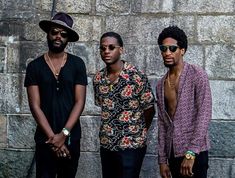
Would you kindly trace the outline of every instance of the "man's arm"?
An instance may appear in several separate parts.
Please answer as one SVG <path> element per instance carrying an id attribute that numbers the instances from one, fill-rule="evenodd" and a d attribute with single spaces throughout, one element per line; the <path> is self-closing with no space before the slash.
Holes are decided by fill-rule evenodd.
<path id="1" fill-rule="evenodd" d="M 212 103 L 211 92 L 208 78 L 206 73 L 204 71 L 198 78 L 198 79 L 196 87 L 196 92 L 197 90 L 195 101 L 195 107 L 197 107 L 197 114 L 194 125 L 194 130 L 193 137 L 190 144 L 188 149 L 198 154 L 201 150 L 200 151 L 201 145 L 201 143 L 204 143 L 205 136 L 208 134 L 208 130 L 210 119 L 211 121 L 212 113 Z"/>
<path id="2" fill-rule="evenodd" d="M 75 124 L 78 120 L 82 113 L 85 105 L 86 95 L 86 86 L 82 85 L 78 85 L 78 83 L 75 87 L 75 103 L 73 108 L 71 112 L 68 120 L 65 126 L 68 130 L 71 130 Z"/>
<path id="3" fill-rule="evenodd" d="M 86 95 L 86 86 L 77 84 L 75 87 L 75 103 L 72 110 L 70 114 L 67 122 L 65 126 L 63 127 L 65 128 L 70 131 L 71 131 L 74 126 L 78 120 L 83 111 L 85 103 Z M 57 151 L 64 143 L 66 139 L 66 137 L 63 133 L 62 130 L 60 133 L 56 134 L 53 138 L 48 140 L 47 143 L 50 143 L 54 145 L 57 149 L 54 149 Z"/>
<path id="4" fill-rule="evenodd" d="M 40 107 L 40 98 L 39 87 L 36 85 L 30 85 L 32 86 L 28 86 L 27 89 L 28 101 L 31 112 L 33 116 L 40 128 L 41 128 L 48 138 L 52 138 L 54 137 L 54 133 L 50 126 L 46 117 Z"/>

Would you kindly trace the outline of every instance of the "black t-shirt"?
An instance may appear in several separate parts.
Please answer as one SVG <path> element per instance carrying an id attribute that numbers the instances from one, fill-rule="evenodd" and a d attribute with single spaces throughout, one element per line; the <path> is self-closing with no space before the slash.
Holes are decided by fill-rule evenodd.
<path id="1" fill-rule="evenodd" d="M 37 85 L 39 87 L 40 99 L 40 106 L 48 121 L 54 133 L 59 133 L 65 125 L 75 103 L 75 84 L 83 85 L 87 85 L 87 81 L 86 68 L 84 63 L 82 59 L 78 57 L 71 54 L 68 54 L 67 60 L 64 66 L 61 68 L 58 80 L 55 78 L 53 73 L 46 62 L 43 56 L 37 58 L 28 64 L 26 71 L 26 75 L 24 85 L 26 87 L 33 85 Z M 80 122 L 78 121 L 75 125 L 71 131 L 71 140 L 77 140 L 81 138 L 81 133 Z M 38 126 L 35 135 L 35 139 L 36 143 L 44 143 L 47 139 L 46 135 L 43 132 Z"/>

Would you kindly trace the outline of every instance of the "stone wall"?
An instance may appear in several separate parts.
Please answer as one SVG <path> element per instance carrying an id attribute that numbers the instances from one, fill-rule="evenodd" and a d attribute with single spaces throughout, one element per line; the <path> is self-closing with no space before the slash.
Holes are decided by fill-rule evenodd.
<path id="1" fill-rule="evenodd" d="M 55 5 L 56 11 L 66 11 L 74 17 L 75 23 L 75 28 L 80 35 L 80 41 L 69 45 L 68 51 L 82 57 L 86 64 L 89 77 L 89 81 L 86 105 L 81 121 L 83 131 L 81 145 L 81 156 L 78 169 L 77 178 L 101 178 L 101 170 L 99 151 L 98 133 L 99 123 L 99 108 L 94 106 L 91 80 L 95 72 L 104 66 L 100 59 L 98 49 L 99 39 L 103 32 L 110 31 L 116 31 L 122 35 L 125 45 L 125 53 L 123 58 L 136 65 L 147 73 L 154 89 L 157 81 L 166 71 L 161 58 L 157 44 L 157 38 L 162 29 L 171 24 L 175 24 L 184 29 L 189 38 L 189 48 L 186 55 L 185 60 L 203 67 L 209 75 L 213 98 L 213 118 L 210 128 L 211 141 L 209 178 L 231 178 L 235 176 L 235 99 L 235 0 L 169 0 L 165 1 L 159 0 L 57 0 Z M 0 128 L 0 178 L 27 178 L 35 177 L 34 150 L 34 144 L 33 137 L 35 129 L 35 122 L 31 115 L 28 107 L 25 88 L 23 86 L 26 65 L 29 61 L 45 52 L 47 48 L 45 35 L 38 25 L 39 20 L 49 19 L 51 14 L 53 0 L 0 0 L 0 7 Z M 156 152 L 157 134 L 156 122 L 157 118 L 155 118 L 149 132 L 148 151 L 143 164 L 141 174 L 141 178 L 155 178 L 160 177 L 158 168 Z"/>

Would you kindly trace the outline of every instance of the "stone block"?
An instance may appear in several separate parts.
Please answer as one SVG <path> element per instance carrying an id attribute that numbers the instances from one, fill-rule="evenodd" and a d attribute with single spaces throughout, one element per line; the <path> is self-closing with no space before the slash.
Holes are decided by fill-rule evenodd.
<path id="1" fill-rule="evenodd" d="M 235 161 L 233 157 L 233 159 L 219 158 L 209 158 L 209 165 L 208 174 L 208 178 L 231 178 L 235 177 Z"/>
<path id="2" fill-rule="evenodd" d="M 20 54 L 19 50 L 20 46 L 19 41 L 16 42 L 15 39 L 13 39 L 14 41 L 9 42 L 7 46 L 7 73 L 12 72 L 12 73 L 16 73 L 19 72 L 20 68 L 20 66 L 21 66 L 23 65 L 19 63 L 22 61 L 19 60 Z"/>
<path id="3" fill-rule="evenodd" d="M 184 61 L 189 63 L 192 64 L 200 66 L 202 68 L 204 68 L 204 48 L 200 45 L 188 45 L 188 48 L 184 57 Z"/>
<path id="4" fill-rule="evenodd" d="M 80 119 L 82 131 L 81 146 L 81 151 L 88 152 L 98 152 L 99 150 L 99 135 L 100 121 L 100 117 L 96 117 L 84 116 Z"/>
<path id="5" fill-rule="evenodd" d="M 172 16 L 171 21 L 168 26 L 167 24 L 164 28 L 169 26 L 170 25 L 175 25 L 182 29 L 186 34 L 187 35 L 187 39 L 189 44 L 194 42 L 197 41 L 196 35 L 195 32 L 196 25 L 195 21 L 195 17 L 190 15 L 174 15 L 176 16 Z"/>
<path id="6" fill-rule="evenodd" d="M 32 0 L 17 0 L 13 1 L 5 0 L 2 5 L 3 5 L 3 10 L 8 10 L 6 11 L 14 10 L 23 11 L 31 9 L 33 6 L 34 8 L 34 3 L 33 5 L 34 1 Z"/>
<path id="7" fill-rule="evenodd" d="M 1 12 L 2 10 L 2 15 L 4 18 L 5 19 L 12 19 L 15 21 L 18 19 L 28 19 L 32 17 L 34 13 L 31 12 L 36 10 L 36 5 L 35 7 L 34 1 L 30 0 L 17 0 L 13 1 L 9 0 L 5 0 L 1 2 L 3 3 L 1 4 L 0 2 Z"/>
<path id="8" fill-rule="evenodd" d="M 5 74 L 0 73 L 0 79 L 1 83 L 0 88 L 0 97 L 1 95 L 0 100 L 0 113 L 4 114 L 5 113 L 6 115 L 7 111 L 6 113 L 7 110 L 5 98 L 6 93 L 7 77 L 6 78 Z"/>
<path id="9" fill-rule="evenodd" d="M 5 71 L 6 65 L 6 48 L 4 47 L 0 47 L 0 73 L 3 73 Z"/>
<path id="10" fill-rule="evenodd" d="M 233 81 L 228 81 L 212 80 L 214 81 L 210 81 L 210 83 L 212 94 L 212 118 L 218 120 L 220 119 L 225 120 L 233 120 L 235 119 L 234 115 L 235 107 L 235 82 Z"/>
<path id="11" fill-rule="evenodd" d="M 56 5 L 56 9 L 58 12 L 63 11 L 61 12 L 74 13 L 91 13 L 92 8 L 91 5 L 92 1 L 90 0 L 82 1 L 66 0 L 58 0 Z"/>
<path id="12" fill-rule="evenodd" d="M 97 14 L 103 13 L 106 14 L 128 14 L 130 11 L 130 1 L 122 0 L 97 0 L 96 3 L 96 10 Z"/>
<path id="13" fill-rule="evenodd" d="M 212 45 L 206 46 L 205 53 L 206 65 L 206 69 L 208 73 L 209 77 L 213 78 L 222 79 L 234 79 L 235 77 L 235 45 L 229 45 L 223 44 L 225 45 L 221 45 L 217 44 L 219 45 Z"/>
<path id="14" fill-rule="evenodd" d="M 194 21 L 193 17 L 191 16 L 184 16 L 175 18 L 174 16 L 173 18 L 167 17 L 163 17 L 161 16 L 158 18 L 151 16 L 109 16 L 106 20 L 106 31 L 114 31 L 118 33 L 122 36 L 124 42 L 124 46 L 126 44 L 135 44 L 152 45 L 157 44 L 157 40 L 159 35 L 162 30 L 170 25 L 177 25 L 186 30 L 185 30 L 189 37 L 189 41 L 193 41 L 195 36 L 193 27 Z"/>
<path id="15" fill-rule="evenodd" d="M 212 13 L 210 12 L 225 13 L 234 12 L 234 1 L 232 0 L 225 0 L 227 1 L 221 0 L 214 1 L 208 0 L 196 0 L 198 1 L 192 0 L 176 0 L 175 3 L 176 7 L 176 11 L 181 12 L 194 13 L 192 12 L 203 13 Z"/>
<path id="16" fill-rule="evenodd" d="M 47 11 L 51 12 L 53 5 L 53 1 L 44 0 L 40 0 L 38 3 L 38 6 L 41 7 L 41 10 L 46 11 Z"/>
<path id="17" fill-rule="evenodd" d="M 39 21 L 41 21 L 36 16 L 34 21 L 28 21 L 24 23 L 25 27 L 24 28 L 24 32 L 23 36 L 25 41 L 27 40 L 28 41 L 33 41 L 34 43 L 41 42 L 46 42 L 46 34 L 39 26 Z M 46 18 L 39 17 L 43 20 L 47 20 L 51 18 L 45 17 Z M 40 16 L 42 16 L 41 13 Z M 44 46 L 47 47 L 47 45 Z M 38 33 L 35 33 L 36 32 Z"/>
<path id="18" fill-rule="evenodd" d="M 1 101 L 0 108 L 0 112 L 5 114 L 12 113 L 16 114 L 17 113 L 29 113 L 28 103 L 26 93 L 25 87 L 24 89 L 23 85 L 24 81 L 24 77 L 20 75 L 14 74 L 8 74 L 6 75 L 0 75 L 1 82 L 0 91 L 1 96 L 0 101 Z"/>
<path id="19" fill-rule="evenodd" d="M 82 58 L 86 66 L 87 72 L 87 74 L 94 74 L 96 71 L 96 62 L 95 55 L 94 46 L 93 44 L 85 43 L 69 43 L 67 49 L 67 51 L 73 54 Z"/>
<path id="20" fill-rule="evenodd" d="M 235 35 L 234 26 L 235 16 L 228 16 L 223 15 L 219 16 L 202 16 L 198 17 L 197 25 L 198 27 L 197 28 L 198 38 L 199 42 L 205 42 L 216 43 L 220 42 L 225 43 L 234 43 L 235 41 Z"/>
<path id="21" fill-rule="evenodd" d="M 1 134 L 0 141 L 0 148 L 6 148 L 7 144 L 7 122 L 6 115 L 4 115 L 0 114 L 0 136 Z"/>
<path id="22" fill-rule="evenodd" d="M 152 0 L 134 0 L 136 1 L 131 1 L 132 12 L 137 13 L 158 13 L 160 12 L 169 13 L 173 12 L 174 8 L 174 4 L 173 0 L 164 1 Z"/>
<path id="23" fill-rule="evenodd" d="M 26 68 L 27 64 L 28 61 L 40 56 L 46 51 L 47 51 L 47 44 L 43 43 L 27 42 L 19 42 L 21 43 L 16 42 L 18 43 L 13 43 L 8 45 L 8 51 L 7 56 L 8 54 L 7 63 L 7 72 L 12 73 L 25 73 Z"/>
<path id="24" fill-rule="evenodd" d="M 215 157 L 228 158 L 233 158 L 235 154 L 235 132 L 234 130 L 235 126 L 235 122 L 233 121 L 225 122 L 221 122 L 213 121 L 210 125 L 210 129 L 209 131 L 211 139 L 211 146 L 210 155 Z"/>
<path id="25" fill-rule="evenodd" d="M 140 176 L 140 178 L 161 178 L 159 172 L 159 168 L 157 160 L 157 157 L 153 155 L 146 154 L 142 165 Z"/>
<path id="26" fill-rule="evenodd" d="M 31 178 L 36 177 L 34 169 L 33 169 L 35 165 L 34 162 L 34 151 L 30 151 L 24 150 L 25 151 L 16 150 L 18 151 L 12 150 L 0 150 L 0 177 L 3 178 L 24 178 L 28 177 Z M 32 165 L 32 170 L 30 169 L 31 167 Z"/>
<path id="27" fill-rule="evenodd" d="M 156 87 L 157 83 L 160 79 L 160 77 L 158 78 L 150 76 L 148 76 L 148 79 L 151 85 L 155 98 L 156 100 Z M 156 115 L 157 113 L 157 108 L 156 107 L 157 107 L 155 103 L 156 113 L 155 116 L 158 116 Z"/>
<path id="28" fill-rule="evenodd" d="M 76 178 L 102 178 L 101 173 L 102 168 L 101 167 L 101 162 L 99 153 L 94 153 L 96 152 L 91 153 L 87 152 L 81 152 L 80 158 L 79 161 L 78 169 L 77 171 Z"/>
<path id="29" fill-rule="evenodd" d="M 126 45 L 125 49 L 125 53 L 123 57 L 123 59 L 124 59 L 134 65 L 140 70 L 141 70 L 147 74 L 148 75 L 155 75 L 159 76 L 161 75 L 165 72 L 165 68 L 163 64 L 162 59 L 160 56 L 160 52 L 158 46 L 156 45 L 147 45 L 138 44 L 134 45 Z"/>
<path id="30" fill-rule="evenodd" d="M 100 107 L 96 106 L 94 100 L 94 92 L 93 88 L 92 79 L 91 77 L 88 77 L 88 82 L 87 91 L 86 98 L 86 102 L 83 114 L 86 115 L 97 115 L 99 116 L 101 112 L 101 111 Z"/>
<path id="31" fill-rule="evenodd" d="M 99 41 L 100 35 L 101 37 L 102 22 L 102 18 L 98 16 L 97 16 L 79 15 L 77 16 L 73 16 L 74 22 L 74 27 L 75 31 L 79 34 L 80 38 L 79 41 Z"/>
<path id="32" fill-rule="evenodd" d="M 21 23 L 16 21 L 10 20 L 6 21 L 2 20 L 4 21 L 0 21 L 0 36 L 14 36 L 15 38 L 19 38 L 19 36 L 23 36 L 24 29 L 22 23 L 21 21 Z"/>
<path id="33" fill-rule="evenodd" d="M 128 28 L 122 27 L 122 25 L 120 24 L 114 24 L 112 19 L 107 19 L 106 22 L 108 28 L 117 26 L 115 25 L 120 25 L 119 28 L 121 33 L 120 33 L 127 44 L 139 44 L 150 45 L 157 44 L 157 41 L 159 33 L 167 26 L 165 25 L 170 23 L 170 18 L 157 18 L 150 16 L 132 16 L 127 20 L 129 20 L 129 24 Z M 116 30 L 115 27 L 114 30 Z"/>
<path id="34" fill-rule="evenodd" d="M 157 129 L 158 129 L 157 126 L 157 122 L 156 115 L 152 122 L 151 126 L 148 131 L 147 142 L 147 154 L 151 154 L 156 156 L 157 154 L 157 132 L 158 134 Z"/>
<path id="35" fill-rule="evenodd" d="M 124 45 L 128 43 L 132 38 L 135 39 L 136 37 L 134 33 L 132 35 L 130 31 L 131 29 L 131 28 L 129 29 L 130 25 L 129 27 L 131 21 L 134 20 L 133 17 L 129 16 L 122 15 L 120 16 L 111 15 L 107 16 L 104 22 L 105 23 L 104 28 L 105 26 L 104 32 L 112 31 L 116 32 L 120 34 L 123 40 Z"/>
<path id="36" fill-rule="evenodd" d="M 34 135 L 36 128 L 36 124 L 35 120 L 30 116 L 32 115 L 8 115 L 8 140 L 9 148 L 20 149 L 25 148 L 29 149 L 29 148 L 33 149 L 35 144 L 34 139 Z"/>

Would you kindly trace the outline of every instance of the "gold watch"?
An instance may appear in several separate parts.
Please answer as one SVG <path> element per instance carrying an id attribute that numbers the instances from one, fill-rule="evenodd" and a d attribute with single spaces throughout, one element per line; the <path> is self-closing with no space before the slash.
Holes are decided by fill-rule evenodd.
<path id="1" fill-rule="evenodd" d="M 189 160 L 194 160 L 195 158 L 196 157 L 189 153 L 186 153 L 185 156 L 186 159 Z"/>

